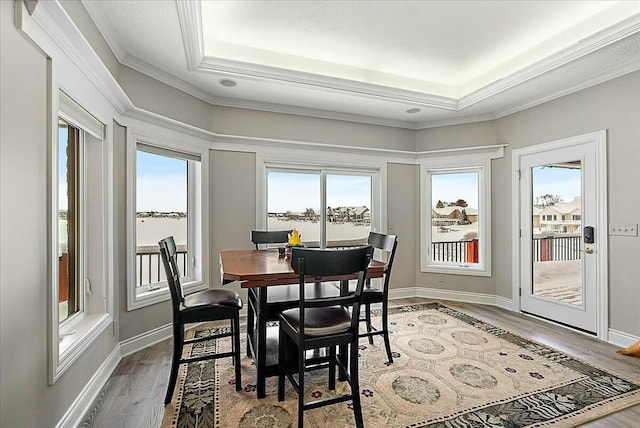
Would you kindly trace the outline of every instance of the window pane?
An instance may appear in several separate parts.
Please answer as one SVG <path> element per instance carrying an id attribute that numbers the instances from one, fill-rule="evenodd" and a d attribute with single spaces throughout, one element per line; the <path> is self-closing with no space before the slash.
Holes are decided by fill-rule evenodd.
<path id="1" fill-rule="evenodd" d="M 278 172 L 270 171 L 267 175 L 267 190 L 268 230 L 279 230 L 296 229 L 300 232 L 302 241 L 307 246 L 319 246 L 320 236 L 320 215 L 321 211 L 320 200 L 320 174 L 316 173 L 292 172 Z"/>
<path id="2" fill-rule="evenodd" d="M 478 172 L 456 172 L 450 173 L 433 174 L 431 178 L 432 212 L 432 261 L 443 262 L 473 264 L 479 263 L 478 252 L 479 248 L 478 209 Z"/>
<path id="3" fill-rule="evenodd" d="M 361 245 L 366 244 L 371 225 L 371 176 L 341 175 L 326 174 L 327 232 L 327 247 L 345 247 Z"/>
<path id="4" fill-rule="evenodd" d="M 79 156 L 79 130 L 60 119 L 59 121 L 58 150 L 58 266 L 59 322 L 63 321 L 80 310 L 79 275 L 79 244 L 80 240 L 79 225 Z"/>
<path id="5" fill-rule="evenodd" d="M 187 276 L 188 213 L 188 182 L 187 178 L 188 164 L 187 160 L 149 153 L 138 150 L 136 154 L 136 286 L 139 287 L 157 283 L 166 279 L 158 251 L 158 241 L 169 236 L 173 236 L 177 246 L 178 254 L 178 266 L 182 275 Z M 145 291 L 150 287 L 144 287 Z"/>

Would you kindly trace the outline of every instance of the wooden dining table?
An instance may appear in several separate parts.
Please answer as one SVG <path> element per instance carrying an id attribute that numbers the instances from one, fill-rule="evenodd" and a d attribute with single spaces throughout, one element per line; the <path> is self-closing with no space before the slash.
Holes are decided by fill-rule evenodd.
<path id="1" fill-rule="evenodd" d="M 221 251 L 220 256 L 220 271 L 223 284 L 239 281 L 241 288 L 248 288 L 249 302 L 247 309 L 247 355 L 254 358 L 257 374 L 257 381 L 256 390 L 258 399 L 266 396 L 266 378 L 277 375 L 278 351 L 278 326 L 268 326 L 268 322 L 276 317 L 276 313 L 269 313 L 270 306 L 272 310 L 277 307 L 279 311 L 282 305 L 268 305 L 267 301 L 268 291 L 271 286 L 298 284 L 298 275 L 293 271 L 289 258 L 280 258 L 277 249 L 267 250 L 237 250 Z M 313 278 L 311 282 L 340 281 L 340 294 L 345 296 L 348 292 L 348 281 L 358 278 L 354 275 L 344 276 Z M 371 260 L 367 272 L 367 278 L 378 278 L 382 277 L 386 268 L 386 263 L 378 260 Z M 297 301 L 292 301 L 289 306 L 297 306 Z M 311 283 L 307 285 L 312 287 L 319 285 Z"/>

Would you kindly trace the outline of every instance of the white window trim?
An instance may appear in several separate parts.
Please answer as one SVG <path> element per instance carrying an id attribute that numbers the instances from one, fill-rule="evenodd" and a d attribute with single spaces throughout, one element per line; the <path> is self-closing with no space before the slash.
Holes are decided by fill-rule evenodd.
<path id="1" fill-rule="evenodd" d="M 420 271 L 430 273 L 481 276 L 491 276 L 491 160 L 504 157 L 504 145 L 476 147 L 465 149 L 439 150 L 420 154 L 418 158 L 420 168 Z M 459 264 L 436 262 L 431 261 L 431 221 L 432 217 L 431 202 L 431 173 L 455 172 L 478 171 L 478 216 L 480 221 L 479 228 L 479 264 Z"/>
<path id="2" fill-rule="evenodd" d="M 193 219 L 193 224 L 198 226 L 190 228 L 188 239 L 188 253 L 191 257 L 195 257 L 195 263 L 189 276 L 183 278 L 183 292 L 187 294 L 208 288 L 209 269 L 208 264 L 208 250 L 203 244 L 207 242 L 205 238 L 208 231 L 208 149 L 186 137 L 180 140 L 173 139 L 157 132 L 132 128 L 128 128 L 127 133 L 126 165 L 127 211 L 127 310 L 131 311 L 171 299 L 167 282 L 163 281 L 155 284 L 160 287 L 140 293 L 136 288 L 136 157 L 138 144 L 165 149 L 184 154 L 199 157 L 200 161 L 198 169 L 189 168 L 188 175 L 188 181 L 194 185 L 188 200 L 189 214 Z"/>
<path id="3" fill-rule="evenodd" d="M 372 211 L 371 230 L 380 233 L 387 233 L 386 188 L 387 160 L 379 156 L 364 155 L 355 158 L 321 150 L 311 150 L 307 148 L 297 149 L 293 148 L 285 149 L 276 148 L 265 152 L 256 151 L 256 228 L 266 230 L 267 224 L 267 170 L 301 170 L 314 171 L 325 170 L 329 173 L 351 173 L 370 174 L 372 178 L 371 199 Z"/>
<path id="4" fill-rule="evenodd" d="M 95 247 L 89 240 L 88 225 L 85 218 L 87 209 L 87 164 L 86 145 L 95 143 L 86 141 L 88 134 L 100 141 L 102 171 L 100 182 L 102 197 L 98 202 L 102 212 L 112 205 L 111 150 L 109 129 L 96 118 L 55 85 L 51 85 L 49 153 L 49 212 L 50 219 L 49 248 L 50 271 L 48 300 L 49 304 L 49 338 L 49 384 L 54 384 L 113 322 L 112 312 L 111 277 L 109 269 L 104 268 L 101 276 L 91 288 L 92 297 L 88 298 L 87 267 L 90 261 L 88 251 L 89 247 Z M 81 233 L 80 249 L 81 263 L 79 274 L 80 284 L 80 311 L 63 322 L 59 323 L 58 242 L 58 120 L 59 116 L 82 132 L 80 151 L 80 188 L 82 192 L 80 199 L 79 229 Z M 97 263 L 103 266 L 110 266 L 110 256 L 112 237 L 112 216 L 104 216 L 100 223 L 100 230 L 92 230 L 91 235 L 102 243 L 101 260 Z M 49 62 L 49 78 L 55 82 L 53 68 Z"/>

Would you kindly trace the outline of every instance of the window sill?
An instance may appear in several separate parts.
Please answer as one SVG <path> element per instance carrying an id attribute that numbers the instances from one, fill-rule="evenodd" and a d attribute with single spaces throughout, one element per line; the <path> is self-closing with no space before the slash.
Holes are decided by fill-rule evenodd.
<path id="1" fill-rule="evenodd" d="M 454 275 L 475 276 L 479 276 L 490 277 L 491 275 L 490 270 L 478 267 L 467 266 L 453 265 L 432 265 L 428 266 L 423 266 L 420 272 L 429 273 L 445 274 Z"/>
<path id="2" fill-rule="evenodd" d="M 100 314 L 88 315 L 74 323 L 61 329 L 58 336 L 60 339 L 57 345 L 58 353 L 58 358 L 51 383 L 55 382 L 82 354 L 112 323 L 113 319 L 111 315 L 106 313 Z"/>
<path id="3" fill-rule="evenodd" d="M 131 303 L 129 302 L 127 310 L 131 311 L 162 302 L 167 301 L 171 299 L 170 293 L 166 281 L 158 284 L 159 288 L 152 290 L 145 291 L 139 290 L 141 291 L 136 290 L 136 295 Z M 184 295 L 207 289 L 208 285 L 201 281 L 197 280 L 195 281 L 187 282 L 183 284 L 183 291 Z"/>

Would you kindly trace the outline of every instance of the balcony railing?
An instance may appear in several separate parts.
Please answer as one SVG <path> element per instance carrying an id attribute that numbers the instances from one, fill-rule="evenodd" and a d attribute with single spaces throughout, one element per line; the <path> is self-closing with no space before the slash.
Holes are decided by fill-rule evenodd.
<path id="1" fill-rule="evenodd" d="M 167 280 L 162 263 L 158 247 L 154 246 L 138 246 L 136 252 L 136 287 L 144 286 Z M 186 245 L 177 245 L 177 262 L 181 275 L 186 274 L 187 264 L 187 250 Z"/>
<path id="2" fill-rule="evenodd" d="M 580 236 L 551 236 L 542 238 L 533 238 L 532 243 L 533 262 L 556 261 L 567 261 L 580 260 L 582 251 L 581 249 Z"/>
<path id="3" fill-rule="evenodd" d="M 556 261 L 567 261 L 580 260 L 581 256 L 581 252 L 580 236 L 551 236 L 542 238 L 532 238 L 533 258 L 533 262 Z M 442 262 L 465 263 L 477 263 L 477 240 L 470 241 L 456 241 L 432 242 L 432 256 L 434 261 Z"/>
<path id="4" fill-rule="evenodd" d="M 443 262 L 464 263 L 478 263 L 478 239 L 466 241 L 454 241 L 432 242 L 432 257 L 433 261 Z"/>

